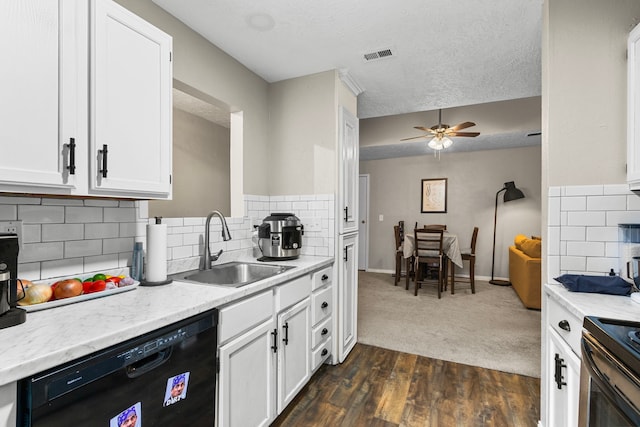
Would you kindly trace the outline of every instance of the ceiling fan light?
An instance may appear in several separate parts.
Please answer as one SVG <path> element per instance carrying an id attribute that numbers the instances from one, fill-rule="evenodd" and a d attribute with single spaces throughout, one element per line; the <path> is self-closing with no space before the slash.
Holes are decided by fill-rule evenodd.
<path id="1" fill-rule="evenodd" d="M 428 143 L 428 147 L 435 150 L 441 150 L 447 148 L 451 146 L 453 142 L 450 138 L 436 136 Z"/>

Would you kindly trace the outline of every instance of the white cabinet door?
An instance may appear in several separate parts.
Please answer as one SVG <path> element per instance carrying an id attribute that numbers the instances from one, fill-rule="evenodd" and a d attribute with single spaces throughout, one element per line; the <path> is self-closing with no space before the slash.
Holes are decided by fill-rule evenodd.
<path id="1" fill-rule="evenodd" d="M 275 325 L 273 319 L 265 322 L 219 348 L 219 361 L 220 365 L 218 395 L 218 425 L 222 427 L 267 426 L 275 419 L 276 370 L 276 360 L 274 346 Z"/>
<path id="2" fill-rule="evenodd" d="M 339 150 L 340 154 L 339 167 L 339 196 L 340 233 L 357 231 L 358 227 L 358 164 L 359 140 L 358 119 L 342 106 L 339 109 L 339 115 L 338 119 L 339 127 Z"/>
<path id="3" fill-rule="evenodd" d="M 86 36 L 87 18 L 82 13 L 88 10 L 83 2 L 57 0 L 3 0 L 0 4 L 0 26 L 4 31 L 0 40 L 3 62 L 0 73 L 1 90 L 0 113 L 2 124 L 3 152 L 0 156 L 0 191 L 24 190 L 35 187 L 39 191 L 66 194 L 76 186 L 76 176 L 71 173 L 71 153 L 69 145 L 72 141 L 76 144 L 75 159 L 80 160 L 85 155 L 87 142 L 86 125 L 79 118 L 87 115 L 80 100 L 83 96 L 86 105 L 86 44 L 82 45 L 82 30 Z M 86 170 L 81 171 L 86 186 Z"/>
<path id="4" fill-rule="evenodd" d="M 357 341 L 357 319 L 358 281 L 357 258 L 358 251 L 357 246 L 358 242 L 356 233 L 339 237 L 341 250 L 338 267 L 338 275 L 339 279 L 338 286 L 338 356 L 339 362 L 342 363 L 355 345 Z"/>
<path id="5" fill-rule="evenodd" d="M 171 37 L 111 0 L 94 0 L 92 13 L 91 96 L 90 192 L 97 194 L 151 195 L 160 198 L 169 198 L 171 193 L 172 117 L 172 78 L 171 55 L 172 41 Z"/>
<path id="6" fill-rule="evenodd" d="M 547 364 L 549 368 L 547 374 L 547 393 L 548 427 L 577 427 L 578 423 L 580 375 L 580 360 L 573 352 L 566 342 L 551 327 L 547 327 Z"/>
<path id="7" fill-rule="evenodd" d="M 278 315 L 279 346 L 278 351 L 278 414 L 282 411 L 308 381 L 310 377 L 311 339 L 311 317 L 310 298 L 307 298 Z"/>
<path id="8" fill-rule="evenodd" d="M 640 189 L 640 84 L 640 24 L 633 29 L 629 35 L 627 45 L 627 122 L 627 180 L 631 189 Z"/>

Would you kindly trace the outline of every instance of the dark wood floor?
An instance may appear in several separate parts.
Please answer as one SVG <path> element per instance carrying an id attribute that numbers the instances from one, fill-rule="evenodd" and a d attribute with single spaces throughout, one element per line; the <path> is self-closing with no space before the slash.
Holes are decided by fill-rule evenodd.
<path id="1" fill-rule="evenodd" d="M 275 421 L 271 426 L 364 426 L 368 427 L 417 426 L 446 427 L 455 426 L 535 427 L 539 418 L 540 384 L 539 379 L 413 355 L 361 344 L 357 344 L 345 362 L 337 366 L 323 365 L 285 411 Z"/>

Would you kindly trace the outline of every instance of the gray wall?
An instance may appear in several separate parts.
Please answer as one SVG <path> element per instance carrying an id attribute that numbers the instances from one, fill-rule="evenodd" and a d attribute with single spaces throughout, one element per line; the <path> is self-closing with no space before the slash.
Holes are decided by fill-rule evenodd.
<path id="1" fill-rule="evenodd" d="M 496 251 L 495 277 L 508 277 L 508 256 L 507 249 L 516 234 L 540 235 L 541 213 L 540 154 L 542 150 L 538 147 L 532 147 L 457 153 L 443 153 L 439 161 L 432 155 L 360 162 L 360 174 L 370 174 L 369 259 L 369 270 L 392 270 L 394 266 L 394 252 L 393 227 L 402 219 L 410 230 L 417 220 L 419 226 L 432 223 L 447 224 L 448 230 L 458 235 L 461 247 L 469 247 L 473 226 L 479 226 L 477 248 L 476 275 L 489 277 L 491 273 L 492 246 L 495 194 L 508 181 L 515 181 L 517 187 L 525 193 L 525 198 L 505 204 L 499 199 Z M 421 180 L 427 178 L 448 178 L 447 214 L 422 214 L 420 204 Z M 384 221 L 379 221 L 379 215 L 384 215 Z"/>
<path id="2" fill-rule="evenodd" d="M 169 201 L 149 201 L 149 217 L 160 216 L 167 218 L 184 217 L 204 217 L 214 208 L 220 211 L 226 216 L 230 216 L 229 148 L 230 140 L 229 129 L 213 123 L 192 114 L 173 108 L 173 199 Z"/>

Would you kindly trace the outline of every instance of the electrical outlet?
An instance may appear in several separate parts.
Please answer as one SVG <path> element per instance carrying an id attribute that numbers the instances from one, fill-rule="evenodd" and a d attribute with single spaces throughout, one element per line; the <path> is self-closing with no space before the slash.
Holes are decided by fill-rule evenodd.
<path id="1" fill-rule="evenodd" d="M 22 244 L 23 224 L 21 220 L 14 221 L 6 221 L 0 222 L 0 233 L 12 233 L 17 234 L 18 238 L 19 248 L 22 249 Z"/>

